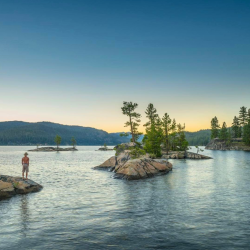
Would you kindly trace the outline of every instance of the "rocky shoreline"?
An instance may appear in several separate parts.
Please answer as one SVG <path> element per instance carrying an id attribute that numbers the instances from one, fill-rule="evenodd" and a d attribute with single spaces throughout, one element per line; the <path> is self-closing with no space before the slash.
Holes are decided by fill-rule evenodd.
<path id="1" fill-rule="evenodd" d="M 235 151 L 249 151 L 250 153 L 250 146 L 246 146 L 242 140 L 242 138 L 238 138 L 232 139 L 231 140 L 229 143 L 228 141 L 216 138 L 210 141 L 205 148 L 205 149 L 210 150 L 217 150 L 226 151 L 230 150 Z"/>
<path id="2" fill-rule="evenodd" d="M 206 159 L 212 159 L 212 157 L 206 156 L 201 154 L 190 152 L 187 151 L 186 153 L 182 151 L 181 152 L 171 151 L 170 150 L 169 154 L 163 154 L 162 158 L 165 159 L 193 159 L 197 160 Z"/>
<path id="3" fill-rule="evenodd" d="M 24 180 L 20 177 L 15 177 L 4 175 L 0 175 L 0 200 L 2 199 L 9 198 L 15 195 L 20 194 L 25 194 L 33 192 L 37 192 L 41 190 L 43 187 L 39 184 L 29 179 L 28 180 Z"/>
<path id="4" fill-rule="evenodd" d="M 68 148 L 64 148 L 48 147 L 43 147 L 39 148 L 30 150 L 27 151 L 34 152 L 51 152 L 66 151 L 78 151 L 78 149 L 72 147 Z"/>

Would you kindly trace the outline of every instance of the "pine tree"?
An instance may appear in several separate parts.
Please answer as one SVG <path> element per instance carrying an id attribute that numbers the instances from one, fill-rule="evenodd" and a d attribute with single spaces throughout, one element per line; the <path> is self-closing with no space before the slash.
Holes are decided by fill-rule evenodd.
<path id="1" fill-rule="evenodd" d="M 145 114 L 146 112 L 146 117 L 150 120 L 143 126 L 146 126 L 146 138 L 147 138 L 144 142 L 144 149 L 149 153 L 155 157 L 159 157 L 162 155 L 161 152 L 161 145 L 163 134 L 161 121 L 157 113 L 157 111 L 154 107 L 153 104 L 150 103 L 147 108 Z"/>
<path id="2" fill-rule="evenodd" d="M 235 116 L 233 120 L 232 127 L 232 134 L 233 132 L 232 137 L 235 138 L 240 138 L 241 136 L 241 129 L 239 121 L 239 119 Z"/>
<path id="3" fill-rule="evenodd" d="M 244 141 L 246 145 L 250 146 L 250 108 L 248 111 L 247 124 L 244 125 L 243 130 L 243 143 Z"/>
<path id="4" fill-rule="evenodd" d="M 219 138 L 223 140 L 227 140 L 229 136 L 226 123 L 224 121 L 223 124 L 219 134 Z"/>
<path id="5" fill-rule="evenodd" d="M 166 113 L 165 113 L 162 119 L 163 133 L 163 143 L 166 150 L 167 155 L 168 154 L 170 145 L 169 146 L 170 141 L 169 143 L 170 138 L 168 137 L 171 135 L 169 135 L 171 131 L 171 120 L 168 114 Z"/>
<path id="6" fill-rule="evenodd" d="M 71 144 L 73 147 L 74 149 L 77 143 L 75 138 L 73 136 L 71 139 Z"/>
<path id="7" fill-rule="evenodd" d="M 216 115 L 213 119 L 212 117 L 211 124 L 211 139 L 216 138 L 219 136 L 219 132 L 220 126 L 217 118 Z"/>
<path id="8" fill-rule="evenodd" d="M 57 149 L 58 149 L 60 144 L 61 144 L 61 137 L 59 135 L 56 135 L 55 139 L 54 137 L 54 140 L 57 145 Z"/>
<path id="9" fill-rule="evenodd" d="M 178 140 L 177 138 L 178 142 L 177 141 L 178 146 L 178 149 L 181 151 L 186 151 L 187 147 L 188 147 L 188 143 L 185 137 L 185 132 L 184 134 L 185 127 L 185 123 L 183 127 L 180 123 L 177 126 L 177 132 L 178 138 L 177 136 Z"/>
<path id="10" fill-rule="evenodd" d="M 138 138 L 142 133 L 138 132 L 138 129 L 141 115 L 139 113 L 135 112 L 135 110 L 138 106 L 138 104 L 137 103 L 127 102 L 123 102 L 122 113 L 127 116 L 128 116 L 129 119 L 130 120 L 125 123 L 125 127 L 129 127 L 130 129 L 130 133 L 132 136 L 132 137 L 131 141 L 135 143 L 136 142 Z M 125 134 L 121 134 L 121 136 L 126 136 L 128 135 L 126 132 Z"/>
<path id="11" fill-rule="evenodd" d="M 169 138 L 170 144 L 170 148 L 174 151 L 176 150 L 177 140 L 177 126 L 176 121 L 174 118 L 171 125 L 171 132 Z"/>
<path id="12" fill-rule="evenodd" d="M 239 117 L 240 125 L 243 126 L 246 124 L 247 124 L 247 120 L 248 116 L 247 107 L 242 106 L 241 108 L 240 106 Z"/>
<path id="13" fill-rule="evenodd" d="M 229 128 L 228 131 L 227 142 L 226 143 L 229 147 L 230 144 L 232 139 L 232 135 L 231 128 Z"/>

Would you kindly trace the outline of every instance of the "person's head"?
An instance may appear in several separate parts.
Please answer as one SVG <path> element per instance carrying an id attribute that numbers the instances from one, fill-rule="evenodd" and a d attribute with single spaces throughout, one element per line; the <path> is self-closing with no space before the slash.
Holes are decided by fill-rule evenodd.
<path id="1" fill-rule="evenodd" d="M 27 156 L 29 154 L 26 152 L 25 151 L 24 156 Z"/>

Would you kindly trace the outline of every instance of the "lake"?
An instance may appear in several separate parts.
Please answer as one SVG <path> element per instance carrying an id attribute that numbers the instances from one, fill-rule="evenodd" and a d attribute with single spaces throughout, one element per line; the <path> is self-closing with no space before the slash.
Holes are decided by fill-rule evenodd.
<path id="1" fill-rule="evenodd" d="M 44 186 L 42 192 L 25 195 L 19 195 L 7 200 L 0 201 L 0 249 L 96 249 L 175 249 L 179 250 L 226 249 L 250 249 L 250 152 L 213 151 L 205 150 L 203 154 L 214 157 L 212 160 L 170 160 L 173 165 L 173 171 L 166 175 L 138 181 L 126 181 L 111 178 L 113 173 L 92 169 L 113 155 L 114 151 L 94 151 L 99 147 L 89 146 L 79 146 L 77 152 L 30 152 L 30 173 L 29 178 Z M 1 146 L 0 151 L 0 174 L 21 176 L 21 159 L 25 151 L 35 147 L 13 146 Z"/>

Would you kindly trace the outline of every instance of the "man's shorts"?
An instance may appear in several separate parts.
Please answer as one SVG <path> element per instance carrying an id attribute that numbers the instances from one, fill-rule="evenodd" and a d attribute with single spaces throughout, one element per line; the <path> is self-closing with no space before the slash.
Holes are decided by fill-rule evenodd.
<path id="1" fill-rule="evenodd" d="M 25 172 L 29 172 L 29 165 L 27 164 L 23 164 L 23 168 L 22 172 L 24 173 Z"/>

